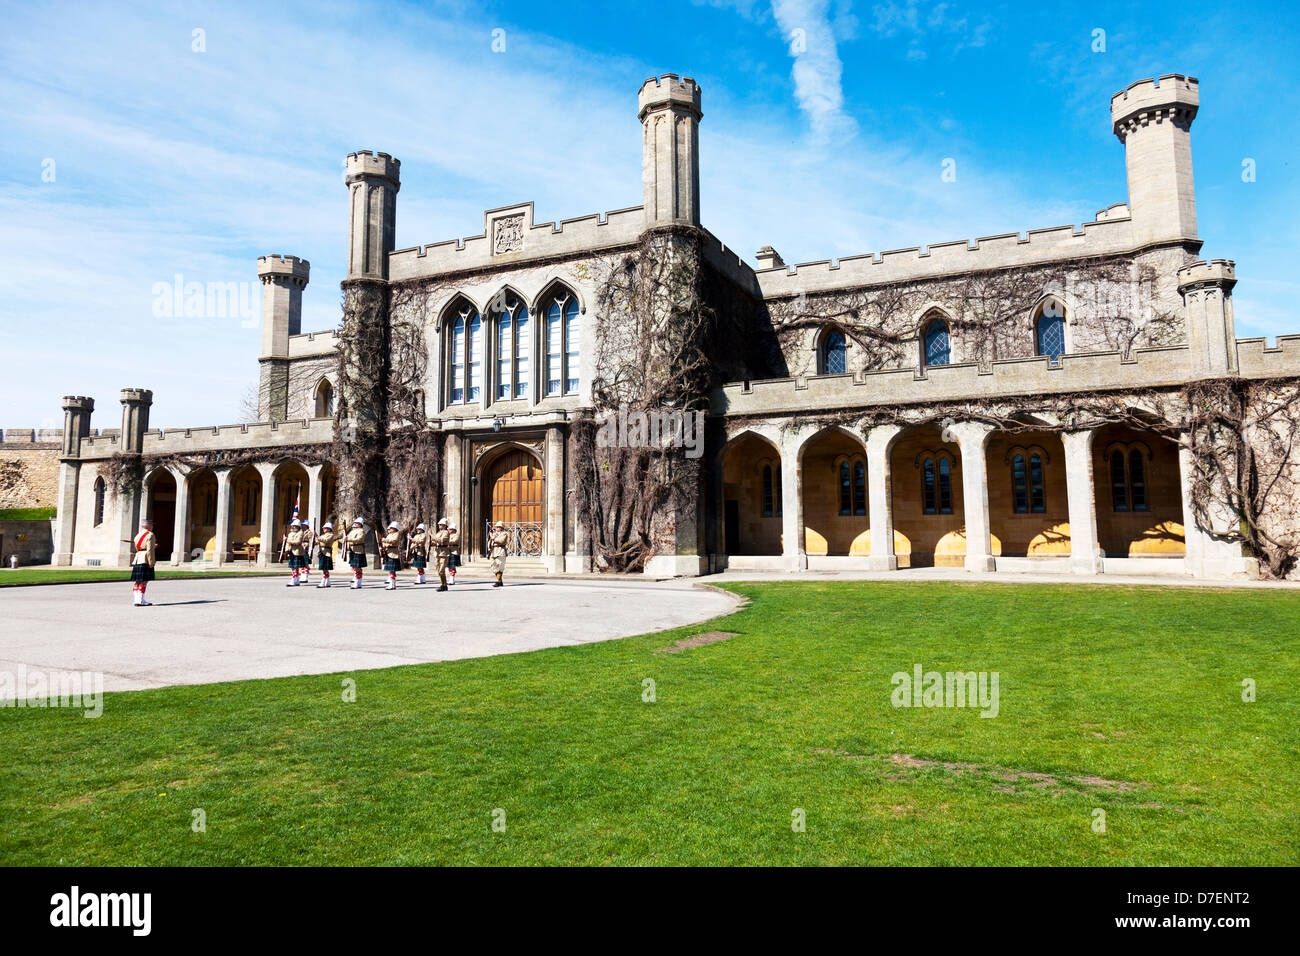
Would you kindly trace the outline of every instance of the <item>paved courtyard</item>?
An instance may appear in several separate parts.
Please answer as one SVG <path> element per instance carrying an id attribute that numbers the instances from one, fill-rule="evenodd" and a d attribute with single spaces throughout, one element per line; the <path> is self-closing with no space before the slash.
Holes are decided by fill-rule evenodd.
<path id="1" fill-rule="evenodd" d="M 341 586 L 319 589 L 312 586 L 286 589 L 283 578 L 164 580 L 149 585 L 150 608 L 133 608 L 129 582 L 11 588 L 0 591 L 0 671 L 17 672 L 18 668 L 102 672 L 106 691 L 355 670 L 504 654 L 607 640 L 685 625 L 730 612 L 738 601 L 723 592 L 679 582 L 652 584 L 614 582 L 518 580 L 497 591 L 485 580 L 459 582 L 446 593 L 436 593 L 436 583 L 387 592 L 373 580 L 360 592 Z"/>

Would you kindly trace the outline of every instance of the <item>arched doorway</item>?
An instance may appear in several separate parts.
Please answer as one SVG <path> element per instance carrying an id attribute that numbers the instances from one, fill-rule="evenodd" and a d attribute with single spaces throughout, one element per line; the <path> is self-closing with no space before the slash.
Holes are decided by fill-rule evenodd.
<path id="1" fill-rule="evenodd" d="M 154 522 L 154 532 L 156 543 L 156 557 L 158 561 L 171 561 L 174 545 L 176 502 L 176 483 L 170 472 L 160 468 L 150 477 L 146 513 Z"/>
<path id="2" fill-rule="evenodd" d="M 545 480 L 542 465 L 535 455 L 522 449 L 511 448 L 489 463 L 482 482 L 485 496 L 482 514 L 486 516 L 482 531 L 485 546 L 488 527 L 501 520 L 511 535 L 509 554 L 539 556 L 543 554 L 545 518 Z"/>
<path id="3" fill-rule="evenodd" d="M 720 542 L 723 552 L 729 556 L 778 556 L 782 554 L 783 491 L 780 454 L 777 448 L 767 440 L 752 432 L 747 432 L 734 439 L 722 452 L 722 524 Z"/>
<path id="4" fill-rule="evenodd" d="M 201 550 L 203 559 L 212 560 L 216 546 L 216 530 L 218 495 L 218 484 L 216 476 L 211 470 L 205 469 L 189 477 L 190 498 L 189 507 L 190 526 L 188 544 L 191 551 Z"/>

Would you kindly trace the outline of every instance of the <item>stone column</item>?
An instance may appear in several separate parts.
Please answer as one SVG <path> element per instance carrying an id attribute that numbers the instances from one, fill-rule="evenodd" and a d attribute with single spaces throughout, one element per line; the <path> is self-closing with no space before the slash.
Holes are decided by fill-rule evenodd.
<path id="1" fill-rule="evenodd" d="M 279 535 L 276 533 L 275 510 L 278 487 L 275 464 L 257 463 L 256 467 L 262 479 L 262 501 L 260 529 L 261 546 L 259 550 L 258 563 L 260 567 L 267 567 L 271 562 L 273 552 L 278 556 Z"/>
<path id="2" fill-rule="evenodd" d="M 904 429 L 899 425 L 883 425 L 872 428 L 867 437 L 867 462 L 868 496 L 871 548 L 868 565 L 873 570 L 897 570 L 898 565 L 895 551 L 892 512 L 892 482 L 890 470 L 890 451 L 893 441 Z"/>
<path id="3" fill-rule="evenodd" d="M 1197 521 L 1193 492 L 1195 469 L 1193 452 L 1188 445 L 1189 437 L 1183 434 L 1180 441 L 1179 459 L 1186 554 L 1184 565 L 1186 572 L 1194 576 L 1220 578 L 1258 575 L 1258 562 L 1243 556 L 1240 542 L 1215 535 L 1215 531 L 1226 532 L 1236 528 L 1237 518 L 1226 505 L 1217 501 L 1208 502 L 1206 509 L 1210 528 L 1205 528 Z"/>
<path id="4" fill-rule="evenodd" d="M 80 463 L 76 461 L 66 460 L 60 464 L 59 479 L 59 491 L 55 548 L 51 564 L 61 566 L 71 566 L 75 547 L 75 531 L 76 527 L 80 473 Z"/>
<path id="5" fill-rule="evenodd" d="M 987 441 L 993 430 L 993 426 L 978 422 L 958 422 L 948 429 L 957 439 L 960 448 L 966 535 L 966 547 L 965 568 L 972 571 L 995 571 L 995 562 L 991 552 L 991 541 L 986 454 Z"/>
<path id="6" fill-rule="evenodd" d="M 174 537 L 171 562 L 172 566 L 178 566 L 189 561 L 189 510 L 188 475 L 179 468 L 169 467 L 168 469 L 174 479 L 176 487 L 176 497 L 174 509 Z"/>
<path id="7" fill-rule="evenodd" d="M 304 465 L 308 478 L 309 498 L 307 520 L 313 533 L 319 533 L 323 507 L 323 464 Z"/>
<path id="8" fill-rule="evenodd" d="M 565 472 L 564 465 L 565 443 L 561 429 L 557 426 L 550 426 L 547 431 L 545 448 L 546 528 L 545 560 L 548 573 L 558 573 L 564 569 L 564 488 Z"/>
<path id="9" fill-rule="evenodd" d="M 792 432 L 784 438 L 780 446 L 782 489 L 782 549 L 785 566 L 789 570 L 797 571 L 806 570 L 808 566 L 805 541 L 805 532 L 802 505 L 802 468 L 799 459 L 800 440 Z"/>
<path id="10" fill-rule="evenodd" d="M 217 506 L 213 562 L 216 567 L 224 565 L 230 547 L 231 469 L 227 467 L 213 468 L 217 484 Z"/>
<path id="11" fill-rule="evenodd" d="M 1097 574 L 1103 570 L 1098 543 L 1098 530 L 1093 465 L 1093 430 L 1065 431 L 1061 436 L 1064 449 L 1071 547 L 1070 556 L 1070 569 L 1074 574 Z"/>

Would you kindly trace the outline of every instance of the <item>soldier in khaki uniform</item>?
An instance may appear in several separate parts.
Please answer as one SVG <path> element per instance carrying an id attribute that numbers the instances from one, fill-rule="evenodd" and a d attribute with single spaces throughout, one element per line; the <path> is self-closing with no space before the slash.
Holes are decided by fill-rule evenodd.
<path id="1" fill-rule="evenodd" d="M 354 579 L 349 589 L 360 589 L 362 585 L 363 570 L 366 565 L 365 521 L 359 517 L 354 520 L 351 530 L 347 533 L 346 542 L 349 565 L 353 568 Z"/>
<path id="2" fill-rule="evenodd" d="M 134 549 L 131 570 L 131 579 L 133 583 L 134 606 L 153 606 L 145 598 L 147 583 L 155 578 L 156 542 L 153 532 L 153 520 L 147 517 L 142 520 L 140 530 L 132 542 Z"/>
<path id="3" fill-rule="evenodd" d="M 401 566 L 401 531 L 397 522 L 391 522 L 382 541 L 384 557 L 384 569 L 387 573 L 388 581 L 385 590 L 396 590 L 396 575 Z"/>
<path id="4" fill-rule="evenodd" d="M 426 572 L 429 537 L 424 523 L 419 523 L 414 532 L 408 537 L 408 552 L 410 565 L 417 573 L 417 584 L 427 583 Z"/>
<path id="5" fill-rule="evenodd" d="M 502 587 L 504 569 L 510 537 L 504 522 L 499 521 L 495 524 L 493 532 L 488 538 L 489 554 L 495 579 L 493 587 Z"/>
<path id="6" fill-rule="evenodd" d="M 448 529 L 448 518 L 441 518 L 437 524 L 437 529 L 432 538 L 435 557 L 435 568 L 440 580 L 439 592 L 447 591 L 447 567 L 450 550 L 450 544 L 451 538 Z"/>
<path id="7" fill-rule="evenodd" d="M 449 540 L 449 554 L 447 566 L 448 578 L 448 584 L 455 586 L 457 569 L 460 563 L 460 536 L 454 523 L 449 522 L 448 526 Z"/>
<path id="8" fill-rule="evenodd" d="M 323 526 L 321 532 L 316 538 L 318 568 L 322 573 L 322 581 L 316 586 L 320 588 L 330 588 L 330 573 L 333 569 L 332 547 L 342 536 L 334 532 L 332 523 L 326 522 Z"/>
<path id="9" fill-rule="evenodd" d="M 291 575 L 291 581 L 286 583 L 286 587 L 297 587 L 301 585 L 300 576 L 306 567 L 307 562 L 306 549 L 306 536 L 305 529 L 300 519 L 294 518 L 290 523 L 285 539 L 285 548 L 288 553 L 288 564 Z"/>

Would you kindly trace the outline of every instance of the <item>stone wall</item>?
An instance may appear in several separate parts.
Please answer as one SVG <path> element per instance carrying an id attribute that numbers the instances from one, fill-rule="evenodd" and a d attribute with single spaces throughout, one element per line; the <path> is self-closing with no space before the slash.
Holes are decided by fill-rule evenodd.
<path id="1" fill-rule="evenodd" d="M 0 572 L 9 567 L 12 556 L 16 556 L 18 565 L 46 564 L 50 562 L 53 549 L 52 519 L 34 520 L 0 520 Z"/>
<path id="2" fill-rule="evenodd" d="M 57 503 L 59 456 L 61 445 L 61 430 L 8 429 L 0 433 L 0 508 L 55 507 Z"/>

